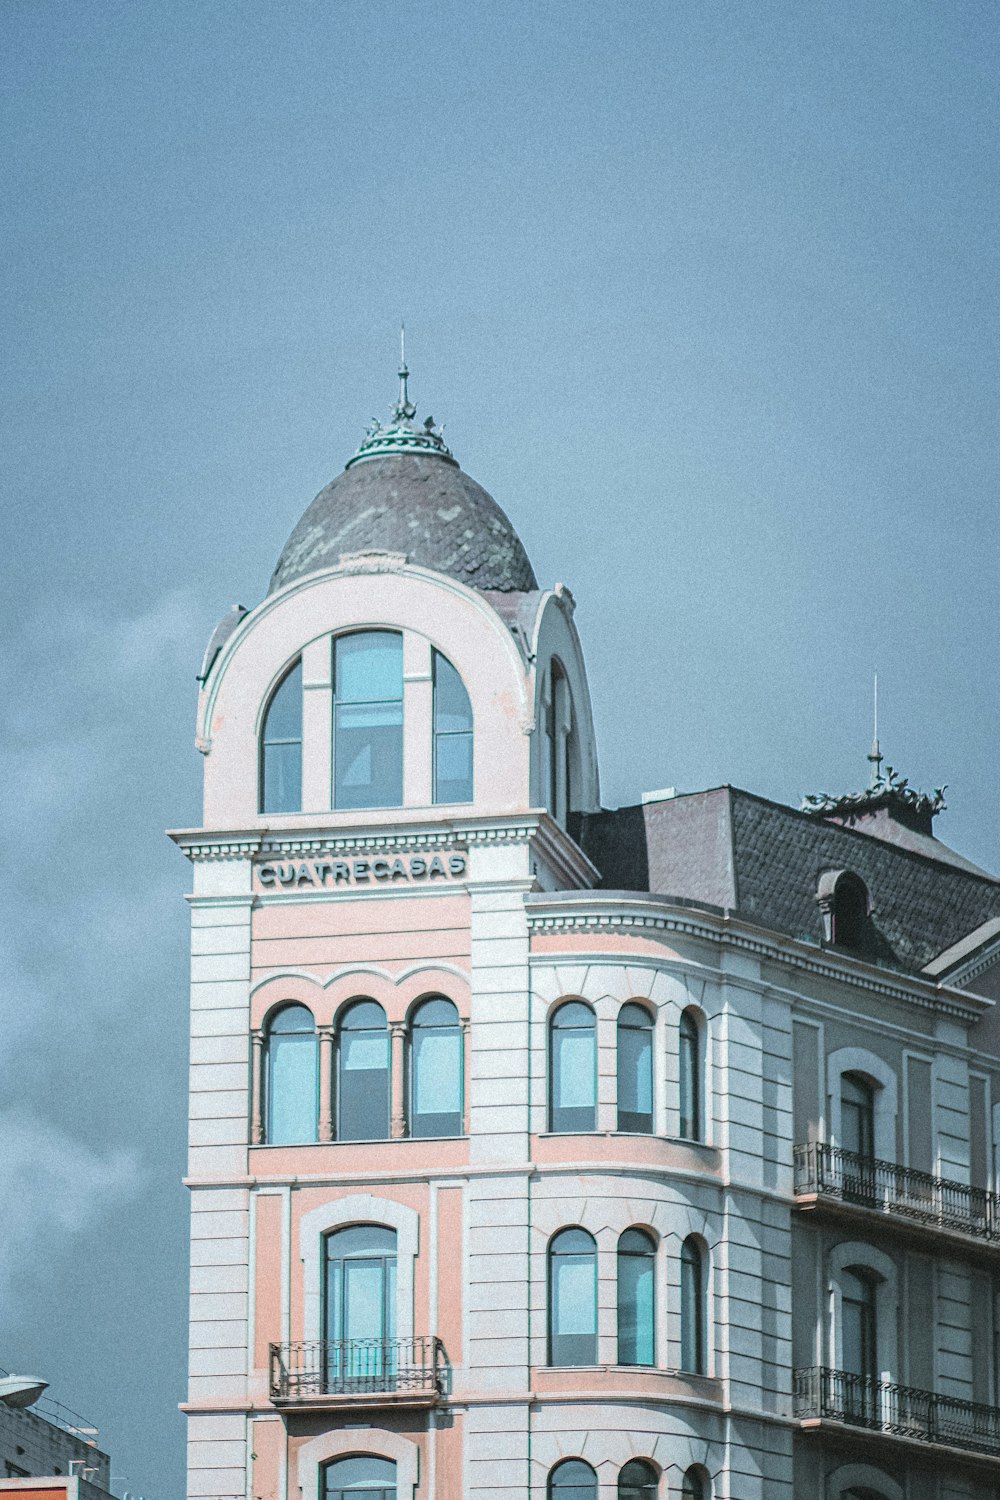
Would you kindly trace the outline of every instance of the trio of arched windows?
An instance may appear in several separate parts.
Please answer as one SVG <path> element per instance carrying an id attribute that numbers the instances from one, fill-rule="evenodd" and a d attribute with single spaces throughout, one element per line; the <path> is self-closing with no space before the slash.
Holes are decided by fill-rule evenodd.
<path id="1" fill-rule="evenodd" d="M 584 1366 L 597 1364 L 597 1245 L 592 1235 L 579 1226 L 560 1230 L 550 1242 L 548 1253 L 548 1360 L 553 1366 Z M 620 1236 L 617 1248 L 617 1363 L 626 1366 L 653 1366 L 656 1362 L 656 1243 L 646 1230 L 631 1227 Z M 706 1253 L 695 1235 L 684 1240 L 680 1260 L 680 1332 L 681 1370 L 702 1376 L 708 1372 Z"/>
<path id="2" fill-rule="evenodd" d="M 333 639 L 333 805 L 335 809 L 390 808 L 403 806 L 404 681 L 402 632 L 371 629 L 338 636 Z M 260 738 L 259 809 L 262 813 L 288 813 L 302 811 L 303 707 L 302 658 L 287 668 L 265 711 Z M 457 670 L 439 651 L 432 650 L 433 713 L 431 754 L 434 804 L 470 803 L 473 796 L 473 720 L 470 700 Z"/>
<path id="3" fill-rule="evenodd" d="M 356 1455 L 336 1460 L 325 1466 L 323 1473 L 323 1500 L 397 1500 L 396 1465 L 392 1461 L 369 1455 Z M 584 1460 L 573 1458 L 561 1461 L 550 1472 L 547 1486 L 548 1500 L 597 1500 L 598 1482 L 595 1470 Z M 617 1486 L 617 1500 L 657 1500 L 659 1476 L 653 1465 L 644 1459 L 632 1459 L 619 1471 Z M 682 1500 L 709 1500 L 708 1482 L 700 1467 L 691 1467 L 685 1473 L 681 1492 Z"/>
<path id="4" fill-rule="evenodd" d="M 334 1138 L 343 1141 L 382 1140 L 390 1137 L 390 1038 L 385 1010 L 374 1000 L 359 997 L 339 1015 L 334 1042 L 332 1117 Z M 408 1032 L 409 1134 L 419 1137 L 455 1136 L 463 1133 L 463 1047 L 461 1023 L 455 1003 L 439 995 L 423 1000 L 412 1015 Z M 269 1144 L 303 1144 L 317 1141 L 320 1107 L 317 1029 L 311 1012 L 301 1004 L 287 1004 L 271 1015 L 266 1029 L 264 1076 L 264 1140 Z"/>
<path id="5" fill-rule="evenodd" d="M 593 1132 L 597 1126 L 597 1055 L 596 1016 L 590 1005 L 574 1000 L 559 1005 L 550 1017 L 549 1066 L 549 1129 L 554 1132 Z M 653 1134 L 654 1019 L 645 1006 L 631 1001 L 621 1008 L 617 1022 L 617 1128 L 622 1132 Z M 700 1027 L 693 1011 L 687 1010 L 681 1015 L 678 1031 L 679 1081 L 679 1132 L 681 1139 L 704 1140 L 703 1076 L 704 1062 Z"/>

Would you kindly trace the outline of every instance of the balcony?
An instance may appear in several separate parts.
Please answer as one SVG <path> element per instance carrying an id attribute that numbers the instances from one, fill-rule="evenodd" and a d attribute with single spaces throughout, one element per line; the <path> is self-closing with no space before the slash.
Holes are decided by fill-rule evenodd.
<path id="1" fill-rule="evenodd" d="M 436 1405 L 443 1391 L 444 1362 L 441 1341 L 435 1337 L 421 1336 L 408 1339 L 311 1341 L 269 1345 L 270 1394 L 275 1406 L 327 1411 L 394 1406 L 429 1407 Z"/>
<path id="2" fill-rule="evenodd" d="M 811 1368 L 794 1371 L 794 1413 L 804 1430 L 864 1429 L 871 1433 L 887 1436 L 904 1445 L 932 1445 L 942 1452 L 1000 1459 L 1000 1409 L 990 1406 L 827 1368 Z"/>
<path id="3" fill-rule="evenodd" d="M 818 1209 L 894 1222 L 898 1229 L 912 1238 L 939 1241 L 942 1235 L 974 1252 L 995 1253 L 1000 1247 L 1000 1197 L 992 1192 L 821 1143 L 814 1143 L 794 1148 L 794 1191 L 797 1209 Z"/>

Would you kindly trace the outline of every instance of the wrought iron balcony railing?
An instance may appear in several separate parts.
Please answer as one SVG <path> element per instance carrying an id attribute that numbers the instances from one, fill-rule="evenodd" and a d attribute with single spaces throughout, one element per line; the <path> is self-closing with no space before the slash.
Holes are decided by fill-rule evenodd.
<path id="1" fill-rule="evenodd" d="M 362 1339 L 305 1341 L 270 1345 L 270 1395 L 276 1403 L 368 1405 L 386 1403 L 431 1404 L 441 1395 L 443 1375 L 443 1348 L 439 1339 L 430 1335 L 403 1339 Z"/>
<path id="2" fill-rule="evenodd" d="M 794 1147 L 794 1190 L 796 1197 L 831 1198 L 873 1211 L 906 1219 L 919 1225 L 965 1234 L 982 1241 L 1000 1243 L 1000 1199 L 995 1193 L 822 1143 L 814 1143 Z"/>
<path id="3" fill-rule="evenodd" d="M 794 1411 L 798 1420 L 826 1420 L 918 1441 L 1000 1457 L 1000 1408 L 824 1367 L 795 1370 L 794 1377 Z"/>

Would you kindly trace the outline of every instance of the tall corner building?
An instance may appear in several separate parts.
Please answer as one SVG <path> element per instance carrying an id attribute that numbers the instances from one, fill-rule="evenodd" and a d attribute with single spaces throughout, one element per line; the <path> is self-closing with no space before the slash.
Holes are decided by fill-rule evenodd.
<path id="1" fill-rule="evenodd" d="M 789 808 L 729 786 L 602 809 L 587 676 L 567 588 L 541 588 L 507 515 L 459 466 L 431 421 L 417 425 L 403 370 L 398 405 L 298 521 L 259 606 L 231 611 L 213 634 L 202 669 L 197 735 L 205 770 L 203 826 L 173 835 L 193 865 L 189 1188 L 192 1201 L 188 1497 L 221 1500 L 994 1500 L 1000 1493 L 1000 1207 L 995 1192 L 1000 1115 L 1000 884 L 933 836 L 941 801 L 884 772 L 876 745 L 867 789 Z"/>

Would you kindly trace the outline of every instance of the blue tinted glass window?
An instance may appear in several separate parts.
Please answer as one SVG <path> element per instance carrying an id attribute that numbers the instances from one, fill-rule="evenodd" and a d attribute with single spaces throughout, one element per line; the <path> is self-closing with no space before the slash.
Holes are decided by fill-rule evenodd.
<path id="1" fill-rule="evenodd" d="M 597 1355 L 597 1324 L 596 1243 L 586 1231 L 575 1228 L 562 1231 L 552 1240 L 549 1251 L 549 1359 L 551 1364 L 569 1366 L 595 1364 Z"/>
<path id="2" fill-rule="evenodd" d="M 619 1013 L 617 1032 L 618 1130 L 651 1134 L 653 1127 L 653 1020 L 645 1009 L 637 1004 L 627 1004 Z"/>
<path id="3" fill-rule="evenodd" d="M 379 1225 L 358 1225 L 327 1235 L 325 1242 L 324 1316 L 325 1341 L 325 1390 L 351 1392 L 387 1388 L 395 1376 L 396 1235 L 394 1230 Z"/>
<path id="4" fill-rule="evenodd" d="M 597 1500 L 597 1477 L 590 1465 L 581 1460 L 573 1459 L 560 1463 L 550 1473 L 548 1487 L 549 1500 Z"/>
<path id="5" fill-rule="evenodd" d="M 691 1468 L 685 1472 L 682 1490 L 682 1500 L 707 1500 L 707 1491 L 703 1480 L 697 1469 Z"/>
<path id="6" fill-rule="evenodd" d="M 463 1039 L 458 1011 L 452 1002 L 439 998 L 426 1001 L 416 1010 L 411 1027 L 410 1109 L 410 1134 L 416 1137 L 439 1137 L 461 1135 L 463 1123 Z"/>
<path id="7" fill-rule="evenodd" d="M 265 813 L 283 813 L 300 811 L 302 803 L 302 681 L 301 662 L 297 662 L 285 676 L 275 692 L 265 715 L 261 743 L 260 786 L 260 812 Z"/>
<path id="8" fill-rule="evenodd" d="M 383 1140 L 389 1137 L 390 1069 L 389 1036 L 384 1010 L 374 1001 L 361 1001 L 352 1005 L 343 1015 L 338 1032 L 337 1135 L 340 1140 Z"/>
<path id="9" fill-rule="evenodd" d="M 550 1035 L 550 1129 L 559 1132 L 590 1131 L 596 1129 L 596 1038 L 594 1013 L 587 1006 L 576 1001 L 559 1007 L 552 1017 Z"/>
<path id="10" fill-rule="evenodd" d="M 620 1237 L 618 1247 L 618 1362 L 623 1365 L 650 1366 L 654 1364 L 655 1334 L 655 1275 L 656 1255 L 655 1246 L 647 1234 L 639 1230 L 628 1230 Z"/>
<path id="11" fill-rule="evenodd" d="M 434 802 L 439 804 L 470 802 L 473 796 L 473 724 L 470 700 L 458 672 L 442 654 L 435 650 L 433 656 L 434 720 Z"/>
<path id="12" fill-rule="evenodd" d="M 680 1135 L 682 1139 L 699 1140 L 703 1138 L 702 1065 L 699 1031 L 697 1021 L 688 1010 L 681 1015 L 679 1030 L 679 1095 Z"/>
<path id="13" fill-rule="evenodd" d="M 702 1253 L 696 1240 L 689 1238 L 683 1242 L 681 1254 L 681 1369 L 696 1374 L 706 1374 L 706 1332 L 705 1280 Z"/>
<path id="14" fill-rule="evenodd" d="M 651 1464 L 643 1460 L 631 1460 L 620 1472 L 618 1482 L 618 1500 L 657 1500 L 658 1482 L 657 1473 Z"/>
<path id="15" fill-rule="evenodd" d="M 317 1137 L 317 1112 L 318 1092 L 316 1036 L 312 1014 L 303 1006 L 291 1005 L 283 1008 L 272 1019 L 268 1028 L 265 1063 L 266 1141 L 270 1144 L 293 1144 L 314 1142 Z"/>
<path id="16" fill-rule="evenodd" d="M 358 1455 L 336 1461 L 326 1466 L 323 1472 L 323 1500 L 350 1500 L 354 1496 L 360 1500 L 397 1500 L 396 1465 L 391 1461 L 369 1455 Z"/>
<path id="17" fill-rule="evenodd" d="M 334 803 L 336 808 L 397 807 L 403 804 L 403 637 L 397 632 L 372 631 L 338 637 L 334 643 Z"/>

